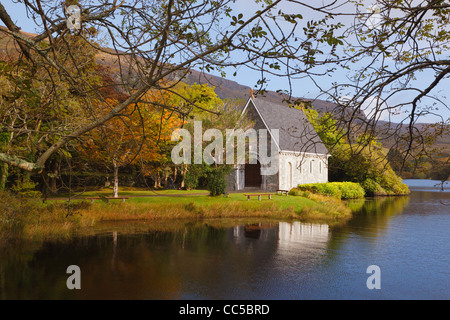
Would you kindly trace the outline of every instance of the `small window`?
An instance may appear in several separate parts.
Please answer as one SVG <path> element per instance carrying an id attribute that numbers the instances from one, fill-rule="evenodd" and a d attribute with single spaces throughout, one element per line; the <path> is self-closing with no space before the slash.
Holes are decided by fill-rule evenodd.
<path id="1" fill-rule="evenodd" d="M 310 173 L 314 172 L 313 171 L 313 160 L 311 160 L 310 163 Z"/>
<path id="2" fill-rule="evenodd" d="M 319 171 L 320 175 L 322 172 L 322 163 L 323 162 L 319 161 Z"/>

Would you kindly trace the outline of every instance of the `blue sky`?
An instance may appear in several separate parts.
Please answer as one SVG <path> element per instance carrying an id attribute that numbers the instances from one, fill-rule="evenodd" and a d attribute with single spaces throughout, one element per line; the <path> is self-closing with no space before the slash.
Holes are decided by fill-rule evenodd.
<path id="1" fill-rule="evenodd" d="M 25 31 L 34 33 L 40 30 L 31 19 L 27 17 L 23 4 L 17 3 L 10 1 L 2 1 L 2 3 L 10 14 L 14 22 Z M 320 91 L 310 78 L 292 80 L 293 96 L 298 97 L 314 98 L 318 97 L 324 99 L 325 97 L 320 95 Z M 227 78 L 235 81 L 253 88 L 260 75 L 258 71 L 249 70 L 241 66 L 236 77 L 231 76 L 235 70 L 231 68 L 227 73 Z M 349 71 L 341 71 L 322 76 L 316 80 L 323 89 L 329 87 L 333 82 L 344 83 L 349 82 L 348 77 L 354 70 Z M 234 3 L 234 13 L 243 13 L 245 17 L 259 9 L 260 5 L 248 0 L 239 0 Z M 303 12 L 298 12 L 298 7 L 294 8 L 291 3 L 283 3 L 281 7 L 285 12 L 300 13 L 304 16 L 304 21 L 319 18 L 305 8 Z M 450 104 L 450 97 L 445 96 L 450 86 L 450 80 L 447 78 L 432 92 L 444 101 Z M 267 88 L 274 91 L 281 88 L 288 88 L 288 82 L 286 78 L 272 77 L 268 76 L 269 83 Z M 434 74 L 429 72 L 422 72 L 415 82 L 422 87 L 432 82 L 434 78 Z M 438 105 L 439 110 L 435 111 L 439 114 L 446 120 L 450 119 L 450 110 L 442 105 Z M 398 115 L 391 118 L 395 123 L 405 118 L 409 111 L 407 108 L 403 114 Z M 400 95 L 393 99 L 391 103 L 399 102 L 403 99 L 409 99 L 408 95 Z M 420 122 L 434 122 L 439 118 L 433 117 L 424 117 Z M 352 18 L 344 16 L 340 18 L 342 23 L 349 24 Z M 349 6 L 340 9 L 349 13 L 354 12 L 354 8 Z M 423 105 L 430 105 L 434 102 L 430 99 L 423 99 Z M 366 113 L 370 114 L 371 105 L 367 103 L 367 109 Z M 381 118 L 383 120 L 388 118 L 388 114 L 384 113 Z M 237 55 L 234 59 L 240 59 Z M 372 4 L 368 0 L 368 5 Z"/>

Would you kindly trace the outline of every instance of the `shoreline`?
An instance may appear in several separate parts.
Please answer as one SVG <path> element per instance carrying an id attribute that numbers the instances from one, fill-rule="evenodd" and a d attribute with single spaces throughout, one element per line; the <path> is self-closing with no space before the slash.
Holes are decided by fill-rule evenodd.
<path id="1" fill-rule="evenodd" d="M 134 223 L 138 222 L 153 223 L 177 222 L 184 220 L 198 221 L 214 219 L 218 221 L 222 219 L 271 219 L 291 221 L 300 221 L 306 223 L 322 223 L 330 225 L 343 224 L 353 216 L 350 207 L 343 201 L 330 197 L 315 195 L 309 197 L 273 195 L 271 200 L 267 199 L 258 200 L 254 197 L 250 201 L 241 193 L 231 193 L 226 196 L 211 197 L 200 193 L 193 195 L 183 195 L 139 196 L 131 197 L 124 202 L 118 201 L 108 203 L 96 199 L 94 203 L 81 199 L 71 199 L 70 203 L 63 198 L 41 203 L 29 199 L 23 204 L 24 211 L 19 220 L 9 224 L 10 228 L 4 224 L 0 224 L 0 243 L 2 235 L 14 237 L 18 235 L 23 239 L 36 240 L 66 239 L 81 230 L 89 230 L 102 223 Z"/>
<path id="2" fill-rule="evenodd" d="M 69 239 L 80 232 L 90 234 L 100 225 L 115 224 L 127 229 L 128 225 L 141 224 L 148 226 L 178 224 L 184 221 L 197 223 L 203 221 L 214 221 L 219 224 L 223 220 L 259 220 L 298 221 L 305 223 L 327 224 L 331 227 L 345 225 L 361 208 L 368 199 L 377 198 L 390 198 L 394 195 L 367 197 L 359 199 L 339 199 L 333 196 L 307 192 L 287 195 L 273 194 L 271 200 L 264 196 L 260 201 L 256 196 L 247 201 L 246 194 L 258 194 L 260 190 L 235 191 L 223 196 L 210 197 L 206 190 L 146 190 L 134 188 L 122 188 L 119 197 L 127 197 L 125 203 L 119 200 L 107 202 L 101 197 L 111 197 L 111 189 L 104 188 L 99 190 L 80 193 L 70 198 L 62 196 L 44 199 L 30 198 L 20 198 L 4 191 L 0 200 L 0 207 L 9 207 L 10 213 L 0 215 L 0 244 L 9 238 L 20 238 L 24 240 L 54 240 Z M 90 197 L 98 197 L 91 203 Z"/>

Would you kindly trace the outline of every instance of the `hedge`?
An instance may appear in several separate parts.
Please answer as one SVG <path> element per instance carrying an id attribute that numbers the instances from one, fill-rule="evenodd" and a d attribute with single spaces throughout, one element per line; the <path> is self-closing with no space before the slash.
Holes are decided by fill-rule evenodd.
<path id="1" fill-rule="evenodd" d="M 298 187 L 291 190 L 290 193 L 292 195 L 297 195 L 299 191 L 307 191 L 333 197 L 340 199 L 353 199 L 364 198 L 365 194 L 365 191 L 361 185 L 357 183 L 351 182 L 328 182 L 326 183 L 315 183 L 298 185 Z"/>

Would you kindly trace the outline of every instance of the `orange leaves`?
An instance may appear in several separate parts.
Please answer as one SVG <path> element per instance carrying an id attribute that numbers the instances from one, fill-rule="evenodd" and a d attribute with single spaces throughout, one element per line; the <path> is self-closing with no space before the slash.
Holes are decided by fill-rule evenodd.
<path id="1" fill-rule="evenodd" d="M 171 162 L 171 150 L 175 143 L 171 141 L 173 131 L 185 124 L 185 120 L 180 118 L 180 114 L 186 114 L 190 112 L 193 116 L 197 117 L 208 111 L 217 108 L 221 101 L 214 92 L 214 88 L 206 85 L 195 85 L 189 86 L 181 83 L 175 84 L 163 81 L 157 85 L 159 86 L 148 91 L 136 102 L 127 107 L 118 115 L 100 127 L 93 129 L 80 147 L 80 155 L 86 160 L 94 163 L 117 167 L 124 166 L 129 164 L 139 166 L 143 175 L 152 175 L 168 167 Z M 96 100 L 92 111 L 98 119 L 107 114 L 121 102 L 114 94 L 103 100 Z"/>
<path id="2" fill-rule="evenodd" d="M 152 101 L 160 104 L 167 103 L 170 98 L 168 95 L 163 96 L 152 92 L 145 95 L 145 103 L 132 104 L 122 111 L 121 115 L 113 118 L 102 126 L 92 130 L 89 135 L 78 148 L 80 154 L 85 160 L 110 167 L 112 164 L 120 166 L 135 164 L 140 166 L 144 174 L 149 174 L 162 164 L 170 161 L 171 135 L 174 130 L 182 125 L 182 121 L 172 112 L 148 102 Z M 98 117 L 107 113 L 120 102 L 112 98 L 108 98 L 103 101 L 96 101 L 94 111 Z"/>

